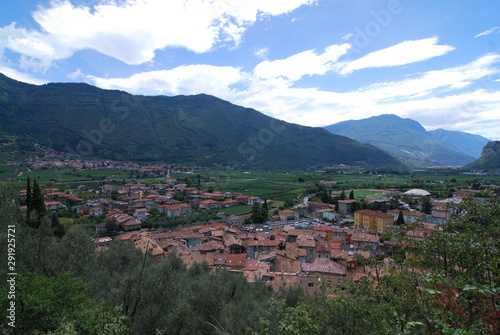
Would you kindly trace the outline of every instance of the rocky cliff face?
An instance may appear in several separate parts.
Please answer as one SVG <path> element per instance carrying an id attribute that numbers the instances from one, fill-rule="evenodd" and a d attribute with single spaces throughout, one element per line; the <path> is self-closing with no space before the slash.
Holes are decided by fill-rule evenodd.
<path id="1" fill-rule="evenodd" d="M 483 156 L 497 152 L 500 152 L 500 141 L 494 141 L 492 142 L 488 142 L 485 146 L 482 151 L 481 156 Z"/>
<path id="2" fill-rule="evenodd" d="M 466 166 L 466 168 L 470 169 L 481 170 L 500 170 L 500 141 L 494 141 L 486 144 L 487 145 L 483 148 L 481 157 Z"/>

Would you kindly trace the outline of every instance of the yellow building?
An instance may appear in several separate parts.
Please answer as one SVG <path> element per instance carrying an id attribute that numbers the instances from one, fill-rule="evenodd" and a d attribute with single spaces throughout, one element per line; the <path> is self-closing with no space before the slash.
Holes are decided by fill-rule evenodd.
<path id="1" fill-rule="evenodd" d="M 365 210 L 356 211 L 354 214 L 354 225 L 357 227 L 361 227 L 367 229 L 371 229 L 375 230 L 379 232 L 386 232 L 387 226 L 394 225 L 394 216 L 383 212 L 365 209 Z"/>

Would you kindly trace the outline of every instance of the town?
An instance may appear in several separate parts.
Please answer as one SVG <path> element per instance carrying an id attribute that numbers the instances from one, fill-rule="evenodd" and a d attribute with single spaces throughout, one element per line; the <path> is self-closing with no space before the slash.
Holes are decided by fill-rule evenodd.
<path id="1" fill-rule="evenodd" d="M 144 175 L 164 176 L 153 180 L 118 181 L 102 183 L 96 191 L 83 184 L 68 190 L 52 187 L 42 189 L 46 211 L 56 213 L 72 213 L 80 219 L 88 219 L 95 231 L 95 250 L 105 249 L 115 240 L 125 241 L 151 256 L 153 263 L 174 252 L 189 266 L 202 262 L 214 269 L 224 269 L 234 274 L 242 275 L 250 282 L 261 280 L 274 289 L 298 287 L 309 294 L 323 293 L 328 294 L 368 275 L 374 270 L 369 260 L 381 255 L 389 256 L 410 240 L 422 240 L 432 232 L 441 232 L 443 224 L 460 214 L 457 207 L 466 196 L 474 196 L 477 201 L 488 202 L 488 197 L 480 196 L 497 190 L 496 184 L 481 184 L 481 190 L 466 188 L 458 189 L 445 199 L 434 199 L 431 193 L 423 189 L 411 189 L 404 192 L 398 188 L 370 189 L 338 189 L 336 180 L 319 180 L 317 185 L 333 201 L 321 202 L 317 194 L 308 194 L 298 204 L 289 202 L 286 206 L 275 206 L 273 200 L 240 192 L 218 191 L 200 184 L 199 175 L 189 179 L 182 177 L 178 180 L 171 175 L 185 173 L 190 169 L 176 170 L 170 165 L 142 166 L 131 163 L 90 161 L 58 163 L 49 160 L 29 163 L 32 170 L 69 166 L 73 169 L 123 169 Z M 205 220 L 181 225 L 164 225 L 156 223 L 194 213 L 209 214 Z M 231 213 L 231 209 L 246 208 L 248 213 L 237 215 Z M 26 202 L 27 190 L 19 191 L 21 203 Z M 404 240 L 392 238 L 394 232 L 398 233 Z M 194 187 L 191 179 L 199 179 Z"/>

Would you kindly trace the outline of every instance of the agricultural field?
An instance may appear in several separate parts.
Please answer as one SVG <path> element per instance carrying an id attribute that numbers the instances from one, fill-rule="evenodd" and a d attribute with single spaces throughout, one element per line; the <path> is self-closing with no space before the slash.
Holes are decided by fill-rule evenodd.
<path id="1" fill-rule="evenodd" d="M 422 188 L 441 197 L 447 197 L 452 189 L 468 187 L 473 183 L 500 184 L 500 176 L 481 176 L 463 175 L 459 170 L 424 170 L 395 174 L 368 174 L 357 171 L 304 171 L 276 172 L 208 169 L 196 169 L 190 174 L 175 174 L 171 176 L 181 182 L 188 182 L 192 185 L 205 190 L 227 192 L 240 192 L 250 196 L 257 196 L 273 201 L 276 207 L 283 205 L 285 201 L 292 201 L 298 203 L 308 192 L 322 181 L 336 182 L 325 186 L 328 190 L 335 191 L 355 189 L 355 198 L 382 197 L 380 189 L 389 188 L 398 188 L 403 191 L 413 188 Z M 70 169 L 38 170 L 30 170 L 25 167 L 8 166 L 3 163 L 0 167 L 0 181 L 16 190 L 25 189 L 27 177 L 35 179 L 42 188 L 55 187 L 64 190 L 74 190 L 79 185 L 84 185 L 89 189 L 97 191 L 99 186 L 106 183 L 117 182 L 133 182 L 138 180 L 150 184 L 163 182 L 165 178 L 140 178 L 129 171 L 122 171 L 114 169 L 106 170 L 74 170 Z M 95 197 L 89 193 L 88 198 Z"/>

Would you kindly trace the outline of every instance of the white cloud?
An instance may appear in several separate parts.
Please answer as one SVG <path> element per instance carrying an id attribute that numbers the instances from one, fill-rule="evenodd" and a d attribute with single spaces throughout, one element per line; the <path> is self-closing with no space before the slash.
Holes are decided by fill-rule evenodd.
<path id="1" fill-rule="evenodd" d="M 47 81 L 36 78 L 28 74 L 24 73 L 18 71 L 13 69 L 10 64 L 6 64 L 0 63 L 0 73 L 1 73 L 10 78 L 26 83 L 37 85 L 39 85 L 47 83 Z"/>
<path id="2" fill-rule="evenodd" d="M 500 72 L 497 68 L 493 67 L 494 64 L 500 62 L 500 55 L 493 54 L 489 54 L 467 64 L 457 67 L 431 71 L 424 73 L 417 77 L 390 83 L 380 83 L 369 86 L 360 91 L 366 96 L 374 100 L 381 100 L 399 98 L 412 98 L 425 96 L 435 94 L 438 92 L 462 88 L 469 86 L 481 79 Z M 486 85 L 486 81 L 481 84 Z"/>
<path id="3" fill-rule="evenodd" d="M 72 80 L 74 80 L 85 77 L 85 76 L 81 70 L 79 69 L 76 70 L 76 71 L 67 75 L 68 78 Z"/>
<path id="4" fill-rule="evenodd" d="M 192 65 L 190 66 L 181 66 L 171 70 L 155 71 L 139 73 L 127 78 L 103 78 L 92 76 L 86 76 L 87 80 L 96 86 L 107 89 L 115 89 L 124 90 L 134 94 L 157 95 L 167 95 L 194 94 L 205 93 L 229 99 L 231 98 L 232 90 L 230 86 L 242 80 L 244 76 L 239 69 L 232 67 L 220 67 L 208 65 Z"/>
<path id="5" fill-rule="evenodd" d="M 255 51 L 254 55 L 261 59 L 267 59 L 268 54 L 269 52 L 269 48 L 265 47 L 266 48 L 262 48 L 256 51 Z"/>
<path id="6" fill-rule="evenodd" d="M 355 36 L 353 33 L 350 33 L 343 35 L 341 38 L 342 41 L 346 41 L 350 39 Z"/>
<path id="7" fill-rule="evenodd" d="M 296 81 L 306 75 L 321 75 L 331 70 L 334 64 L 341 56 L 346 54 L 350 47 L 351 46 L 347 44 L 329 46 L 321 55 L 312 50 L 302 52 L 281 60 L 267 61 L 262 62 L 255 67 L 254 72 L 255 75 L 261 78 L 269 78 L 282 76 L 292 81 Z"/>
<path id="8" fill-rule="evenodd" d="M 296 81 L 307 75 L 322 75 L 330 71 L 334 71 L 346 75 L 354 71 L 366 68 L 399 66 L 427 60 L 434 57 L 446 54 L 455 48 L 447 45 L 438 45 L 437 38 L 428 38 L 423 40 L 406 41 L 387 48 L 370 53 L 358 59 L 348 62 L 338 62 L 339 58 L 346 54 L 352 48 L 352 44 L 347 43 L 328 46 L 323 53 L 319 54 L 314 50 L 309 50 L 298 53 L 284 59 L 270 61 L 266 60 L 257 65 L 254 70 L 254 74 L 261 78 L 283 77 L 291 81 Z"/>
<path id="9" fill-rule="evenodd" d="M 488 35 L 496 32 L 500 32 L 500 26 L 498 26 L 493 28 L 492 28 L 482 32 L 474 36 L 474 38 L 476 38 L 482 36 Z"/>
<path id="10" fill-rule="evenodd" d="M 207 93 L 246 107 L 250 107 L 277 118 L 299 124 L 314 126 L 322 126 L 346 120 L 363 118 L 388 113 L 414 118 L 427 127 L 443 128 L 451 130 L 464 130 L 487 136 L 496 136 L 500 123 L 498 112 L 500 108 L 500 93 L 495 89 L 496 81 L 488 79 L 500 72 L 495 66 L 500 62 L 500 54 L 487 54 L 474 61 L 456 67 L 426 72 L 400 81 L 380 83 L 348 92 L 334 92 L 324 91 L 314 88 L 296 88 L 287 76 L 260 76 L 232 67 L 221 67 L 205 65 L 182 66 L 166 71 L 145 72 L 126 78 L 109 78 L 87 77 L 88 81 L 102 88 L 119 89 L 138 94 L 167 94 L 165 95 Z M 288 74 L 293 79 L 300 75 Z M 314 59 L 320 56 L 307 54 Z M 484 123 L 483 119 L 489 119 L 491 122 Z M 469 91 L 463 90 L 470 87 Z"/>
<path id="11" fill-rule="evenodd" d="M 16 27 L 15 23 L 0 29 L 0 51 L 6 48 L 31 58 L 41 60 L 45 64 L 51 61 L 67 58 L 79 50 L 92 49 L 131 65 L 136 65 L 153 60 L 156 51 L 168 47 L 181 47 L 197 53 L 209 52 L 215 45 L 224 44 L 238 45 L 246 29 L 262 16 L 288 13 L 303 5 L 313 4 L 316 0 L 238 0 L 230 1 L 178 0 L 150 0 L 128 1 L 121 4 L 107 1 L 92 7 L 74 5 L 68 0 L 52 1 L 49 7 L 40 7 L 33 14 L 34 19 L 41 29 L 37 31 Z"/>
<path id="12" fill-rule="evenodd" d="M 370 53 L 356 60 L 339 65 L 341 75 L 342 74 L 348 74 L 354 71 L 367 68 L 399 66 L 422 61 L 427 60 L 434 57 L 443 55 L 455 49 L 454 47 L 446 45 L 437 45 L 438 41 L 437 38 L 429 38 L 421 40 L 406 41 L 393 46 Z"/>

